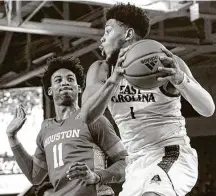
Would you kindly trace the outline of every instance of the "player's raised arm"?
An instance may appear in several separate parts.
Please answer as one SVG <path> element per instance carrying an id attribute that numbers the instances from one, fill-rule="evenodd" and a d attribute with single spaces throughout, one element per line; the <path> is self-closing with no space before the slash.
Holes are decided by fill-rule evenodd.
<path id="1" fill-rule="evenodd" d="M 82 116 L 85 122 L 89 124 L 95 122 L 104 112 L 117 86 L 119 81 L 123 76 L 123 71 L 121 67 L 120 66 L 124 59 L 124 55 L 128 48 L 124 48 L 119 54 L 118 62 L 117 63 L 115 67 L 114 71 L 110 77 L 108 79 L 108 73 L 110 68 L 106 62 L 104 61 L 97 61 L 91 65 L 88 71 L 86 81 L 86 87 L 83 93 L 82 98 Z"/>
<path id="2" fill-rule="evenodd" d="M 172 53 L 165 49 L 164 51 L 167 55 L 167 57 L 163 57 L 162 56 L 161 61 L 165 67 L 160 67 L 159 70 L 160 71 L 168 74 L 169 75 L 163 78 L 159 78 L 159 80 L 169 80 L 179 91 L 182 95 L 192 106 L 199 114 L 207 117 L 212 116 L 215 110 L 215 105 L 213 100 L 211 96 L 195 79 L 192 74 L 190 70 L 184 61 L 178 57 L 173 55 Z"/>
<path id="3" fill-rule="evenodd" d="M 7 128 L 7 132 L 9 143 L 14 155 L 17 162 L 20 168 L 24 174 L 32 184 L 37 184 L 41 183 L 44 178 L 46 177 L 47 173 L 47 166 L 45 160 L 45 156 L 43 150 L 39 147 L 39 143 L 40 137 L 37 138 L 37 142 L 38 146 L 36 150 L 35 154 L 33 157 L 28 154 L 18 139 L 17 136 L 18 131 L 20 130 L 24 123 L 26 118 L 25 119 L 26 115 L 25 112 L 22 106 L 21 106 L 17 109 L 15 117 L 11 122 Z"/>

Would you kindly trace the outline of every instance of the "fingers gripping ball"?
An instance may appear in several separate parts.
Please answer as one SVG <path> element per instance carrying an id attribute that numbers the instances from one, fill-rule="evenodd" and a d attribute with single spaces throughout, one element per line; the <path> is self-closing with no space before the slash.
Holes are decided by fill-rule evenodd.
<path id="1" fill-rule="evenodd" d="M 165 48 L 163 45 L 156 41 L 152 40 L 141 40 L 132 45 L 128 52 L 127 52 L 125 60 L 122 66 L 125 70 L 124 76 L 130 84 L 136 87 L 137 88 L 145 90 L 153 89 L 162 86 L 164 83 L 164 81 L 158 81 L 157 78 L 160 77 L 164 76 L 165 74 L 158 71 L 158 66 L 163 66 L 159 58 L 161 56 L 166 56 L 166 54 L 160 49 Z"/>

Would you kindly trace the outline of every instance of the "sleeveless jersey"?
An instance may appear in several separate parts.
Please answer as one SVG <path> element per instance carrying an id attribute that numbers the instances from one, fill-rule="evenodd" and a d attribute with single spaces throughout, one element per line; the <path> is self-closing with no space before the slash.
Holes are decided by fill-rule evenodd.
<path id="1" fill-rule="evenodd" d="M 126 79 L 122 79 L 117 87 L 115 92 L 110 101 L 108 107 L 119 129 L 122 140 L 125 146 L 129 153 L 134 153 L 144 149 L 154 147 L 158 144 L 164 141 L 171 139 L 178 139 L 186 136 L 185 120 L 181 113 L 181 107 L 180 96 L 173 96 L 171 97 L 167 96 L 162 92 L 161 88 L 157 88 L 153 90 L 140 90 L 134 87 L 128 83 Z"/>
<path id="2" fill-rule="evenodd" d="M 106 158 L 104 152 L 115 144 L 120 141 L 114 131 L 108 124 L 108 120 L 102 117 L 96 122 L 88 126 L 81 120 L 77 111 L 69 118 L 64 121 L 58 123 L 53 119 L 48 119 L 43 122 L 42 127 L 37 139 L 38 150 L 36 150 L 35 157 L 39 160 L 46 160 L 49 178 L 54 188 L 54 195 L 59 196 L 80 196 L 87 195 L 92 196 L 113 195 L 113 190 L 107 185 L 98 186 L 92 185 L 86 185 L 85 182 L 79 179 L 74 179 L 70 182 L 66 177 L 66 172 L 71 164 L 77 162 L 85 162 L 92 171 L 95 171 L 106 168 Z"/>

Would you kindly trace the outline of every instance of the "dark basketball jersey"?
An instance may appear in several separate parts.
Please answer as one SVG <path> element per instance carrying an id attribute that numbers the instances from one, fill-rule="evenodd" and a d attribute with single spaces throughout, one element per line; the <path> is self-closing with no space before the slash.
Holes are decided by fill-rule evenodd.
<path id="1" fill-rule="evenodd" d="M 53 119 L 45 120 L 42 124 L 42 128 L 37 138 L 37 144 L 38 146 L 34 158 L 41 167 L 47 168 L 49 177 L 51 182 L 54 187 L 55 193 L 56 196 L 96 196 L 98 191 L 101 193 L 98 195 L 112 195 L 113 193 L 112 189 L 107 186 L 103 186 L 103 190 L 97 190 L 96 185 L 86 185 L 82 180 L 76 179 L 69 181 L 66 177 L 66 172 L 71 164 L 77 162 L 85 162 L 92 171 L 99 169 L 104 169 L 106 164 L 105 160 L 105 156 L 101 151 L 106 151 L 114 145 L 120 140 L 117 136 L 110 123 L 106 118 L 102 117 L 95 123 L 89 126 L 83 123 L 79 116 L 79 111 L 63 122 L 57 122 Z"/>

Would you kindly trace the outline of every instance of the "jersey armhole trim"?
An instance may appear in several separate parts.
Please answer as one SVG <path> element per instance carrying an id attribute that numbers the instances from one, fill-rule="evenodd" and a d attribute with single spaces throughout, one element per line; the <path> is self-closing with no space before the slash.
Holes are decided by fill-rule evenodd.
<path id="1" fill-rule="evenodd" d="M 170 93 L 166 91 L 165 90 L 163 87 L 164 86 L 160 86 L 159 88 L 162 93 L 166 96 L 171 97 L 178 97 L 182 94 L 179 93 L 175 94 Z"/>

